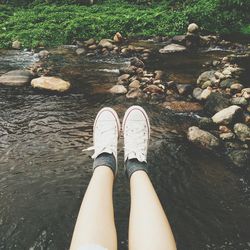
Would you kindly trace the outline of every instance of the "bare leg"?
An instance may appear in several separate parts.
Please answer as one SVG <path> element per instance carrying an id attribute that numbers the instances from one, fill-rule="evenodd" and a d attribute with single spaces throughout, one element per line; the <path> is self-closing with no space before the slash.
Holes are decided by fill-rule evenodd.
<path id="1" fill-rule="evenodd" d="M 114 179 L 114 175 L 112 171 L 109 167 L 101 166 L 94 170 L 94 172 L 84 197 L 80 210 L 74 232 L 71 244 L 70 250 L 75 250 L 79 249 L 85 245 L 99 245 L 109 250 L 117 250 L 117 238 L 114 220 L 114 214 L 112 192 Z"/>
<path id="2" fill-rule="evenodd" d="M 169 223 L 162 207 L 156 193 L 148 176 L 146 172 L 142 171 L 138 171 L 133 173 L 130 180 L 131 190 L 131 207 L 129 227 L 129 250 L 172 250 L 176 249 L 176 244 Z"/>

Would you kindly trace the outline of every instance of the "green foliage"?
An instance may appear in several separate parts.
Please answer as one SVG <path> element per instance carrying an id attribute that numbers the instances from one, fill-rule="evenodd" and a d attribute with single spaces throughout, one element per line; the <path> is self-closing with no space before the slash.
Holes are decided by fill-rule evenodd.
<path id="1" fill-rule="evenodd" d="M 132 4 L 126 1 L 116 0 L 109 0 L 90 6 L 72 4 L 70 5 L 62 4 L 62 2 L 80 2 L 72 0 L 61 0 L 59 5 L 49 4 L 35 4 L 25 9 L 19 7 L 11 8 L 0 4 L 0 47 L 9 47 L 13 41 L 17 39 L 22 42 L 24 47 L 50 46 L 56 46 L 62 44 L 71 43 L 77 39 L 87 39 L 93 37 L 97 39 L 106 38 L 112 38 L 117 31 L 121 32 L 125 36 L 140 36 L 171 35 L 185 33 L 188 23 L 195 22 L 208 32 L 215 32 L 226 33 L 238 31 L 245 25 L 249 24 L 247 11 L 250 4 L 237 0 L 188 0 L 172 1 L 174 0 L 156 2 L 155 0 L 151 6 Z M 59 2 L 56 0 L 46 0 L 47 2 Z M 44 0 L 36 0 L 36 2 L 44 2 Z M 244 31 L 250 30 L 248 26 Z M 234 7 L 236 11 L 232 10 Z"/>

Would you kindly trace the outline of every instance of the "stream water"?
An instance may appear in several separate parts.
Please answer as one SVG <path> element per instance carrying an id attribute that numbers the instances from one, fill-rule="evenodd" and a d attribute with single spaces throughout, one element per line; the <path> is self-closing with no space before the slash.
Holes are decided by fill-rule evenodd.
<path id="1" fill-rule="evenodd" d="M 129 63 L 129 59 L 119 58 L 78 58 L 71 48 L 62 48 L 53 51 L 50 61 L 53 62 L 55 73 L 71 81 L 73 88 L 69 93 L 60 95 L 34 90 L 30 86 L 17 88 L 0 86 L 0 249 L 41 249 L 58 250 L 68 249 L 79 208 L 92 173 L 92 161 L 87 153 L 81 151 L 92 144 L 92 126 L 96 114 L 101 107 L 112 106 L 122 118 L 124 110 L 137 102 L 127 100 L 123 97 L 113 97 L 104 92 L 117 81 L 118 69 Z M 187 141 L 183 133 L 188 127 L 196 122 L 195 116 L 188 114 L 180 114 L 159 108 L 156 104 L 139 102 L 145 108 L 149 115 L 152 126 L 152 138 L 149 149 L 149 160 L 151 168 L 150 176 L 169 219 L 170 220 L 179 250 L 220 249 L 233 250 L 250 249 L 250 187 L 248 178 L 228 169 L 225 160 L 198 149 Z M 215 59 L 229 53 L 227 52 L 215 52 L 163 58 L 155 57 L 148 62 L 148 69 L 164 69 L 171 76 L 194 82 L 202 69 L 201 65 L 208 60 Z M 127 249 L 127 235 L 130 200 L 129 193 L 129 184 L 123 173 L 123 157 L 122 146 L 120 142 L 119 159 L 119 171 L 114 190 L 115 215 L 119 241 L 119 249 L 123 250 Z M 37 60 L 30 52 L 0 51 L 0 69 L 2 73 L 11 69 L 23 68 Z"/>

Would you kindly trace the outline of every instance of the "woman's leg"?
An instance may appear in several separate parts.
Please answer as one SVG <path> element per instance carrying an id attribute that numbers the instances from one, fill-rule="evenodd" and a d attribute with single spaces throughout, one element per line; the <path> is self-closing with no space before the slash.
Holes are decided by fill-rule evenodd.
<path id="1" fill-rule="evenodd" d="M 148 176 L 147 156 L 148 144 L 150 137 L 150 128 L 149 119 L 144 109 L 138 106 L 131 106 L 126 112 L 123 121 L 125 166 L 127 175 L 130 180 L 131 192 L 131 206 L 129 230 L 129 250 L 172 250 L 176 249 L 175 241 L 169 224 L 166 216 L 155 191 Z"/>
<path id="2" fill-rule="evenodd" d="M 114 175 L 112 171 L 109 167 L 99 166 L 94 172 L 84 197 L 80 210 L 75 228 L 71 245 L 71 250 L 75 250 L 80 249 L 85 245 L 91 244 L 95 245 L 99 245 L 109 250 L 113 250 L 117 249 L 117 239 L 114 218 L 113 202 L 112 193 L 114 179 Z"/>
<path id="3" fill-rule="evenodd" d="M 117 239 L 114 218 L 114 214 L 112 194 L 114 178 L 117 171 L 117 145 L 119 136 L 120 128 L 119 118 L 114 110 L 110 108 L 103 108 L 97 115 L 93 128 L 93 136 L 94 146 L 88 149 L 94 149 L 94 154 L 92 157 L 94 160 L 93 168 L 94 172 L 84 197 L 80 210 L 72 239 L 70 250 L 101 250 L 105 249 L 110 250 L 117 250 Z"/>
<path id="4" fill-rule="evenodd" d="M 151 250 L 155 249 L 160 250 L 172 250 L 176 249 L 176 246 L 172 231 L 166 216 L 155 191 L 149 178 L 145 171 L 137 171 L 132 174 L 130 179 L 131 191 L 131 206 L 129 226 L 129 249 L 132 250 Z"/>

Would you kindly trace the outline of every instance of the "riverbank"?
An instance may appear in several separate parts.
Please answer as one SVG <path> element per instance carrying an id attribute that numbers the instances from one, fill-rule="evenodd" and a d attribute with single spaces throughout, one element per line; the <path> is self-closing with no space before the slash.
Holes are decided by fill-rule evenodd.
<path id="1" fill-rule="evenodd" d="M 169 2 L 153 4 L 150 6 L 130 4 L 124 1 L 105 1 L 92 6 L 41 4 L 39 5 L 31 5 L 25 8 L 0 5 L 0 28 L 1 32 L 0 37 L 0 48 L 6 48 L 11 47 L 12 41 L 19 40 L 23 48 L 31 48 L 44 46 L 49 47 L 65 44 L 71 44 L 78 40 L 85 40 L 91 38 L 100 39 L 104 37 L 108 38 L 112 38 L 117 31 L 121 32 L 125 37 L 144 36 L 142 37 L 159 36 L 170 36 L 183 33 L 189 23 L 196 22 L 202 29 L 202 33 L 210 33 L 225 34 L 237 32 L 243 34 L 250 34 L 247 12 L 248 4 L 239 5 L 235 4 L 222 4 L 221 1 L 209 1 L 199 0 L 194 3 L 178 5 L 178 7 Z M 230 12 L 233 8 L 238 11 Z"/>

